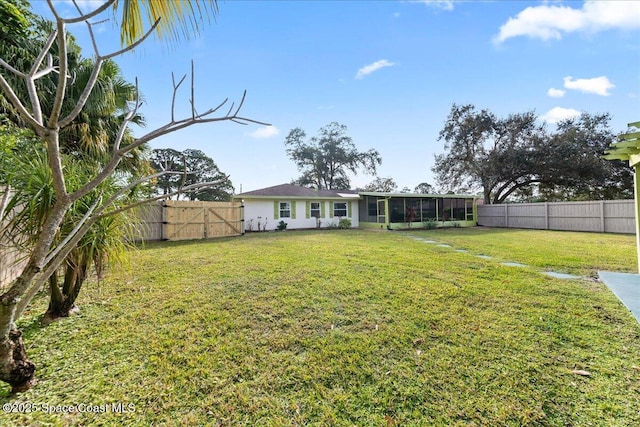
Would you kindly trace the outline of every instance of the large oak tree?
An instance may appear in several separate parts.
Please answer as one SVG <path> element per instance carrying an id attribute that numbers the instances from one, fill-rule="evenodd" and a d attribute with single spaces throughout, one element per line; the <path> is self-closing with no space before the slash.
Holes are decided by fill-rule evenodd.
<path id="1" fill-rule="evenodd" d="M 351 137 L 347 135 L 347 126 L 333 122 L 320 129 L 317 135 L 305 142 L 306 134 L 301 128 L 292 129 L 285 140 L 286 152 L 295 163 L 302 174 L 295 182 L 300 185 L 313 187 L 319 189 L 338 189 L 345 190 L 350 188 L 349 172 L 355 174 L 362 168 L 369 174 L 375 175 L 377 167 L 381 164 L 381 157 L 378 150 L 358 151 Z"/>
<path id="2" fill-rule="evenodd" d="M 561 121 L 553 132 L 532 112 L 512 114 L 502 119 L 486 109 L 478 111 L 473 105 L 458 105 L 454 104 L 438 137 L 445 142 L 445 154 L 436 155 L 434 169 L 440 188 L 451 189 L 463 187 L 482 192 L 485 203 L 502 203 L 515 195 L 535 195 L 539 198 L 552 193 L 569 195 L 573 199 L 586 197 L 596 199 L 612 197 L 625 197 L 630 190 L 630 170 L 615 165 L 602 159 L 603 152 L 615 138 L 609 126 L 610 117 L 606 114 L 591 115 L 584 112 L 580 117 Z"/>

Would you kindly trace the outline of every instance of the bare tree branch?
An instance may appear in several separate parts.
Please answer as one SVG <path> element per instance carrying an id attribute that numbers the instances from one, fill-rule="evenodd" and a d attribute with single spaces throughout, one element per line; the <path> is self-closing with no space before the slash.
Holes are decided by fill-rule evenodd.
<path id="1" fill-rule="evenodd" d="M 50 0 L 48 2 L 52 11 L 57 18 L 68 24 L 83 22 L 87 21 L 95 16 L 99 15 L 113 5 L 117 0 L 108 0 L 102 5 L 98 8 L 91 12 L 86 14 L 82 14 L 75 18 L 68 18 L 64 19 L 60 17 L 56 12 L 52 5 Z M 74 0 L 74 4 L 79 12 L 82 13 Z"/>
<path id="2" fill-rule="evenodd" d="M 62 250 L 82 227 L 82 226 L 91 216 L 96 207 L 101 204 L 102 198 L 100 195 L 90 207 L 82 218 L 78 222 L 74 228 L 49 254 L 45 259 L 43 263 L 47 264 Z"/>
<path id="3" fill-rule="evenodd" d="M 192 119 L 195 119 L 196 115 L 195 100 L 195 96 L 194 89 L 195 81 L 194 62 L 195 61 L 191 60 L 191 99 Z"/>
<path id="4" fill-rule="evenodd" d="M 214 181 L 209 181 L 190 185 L 182 188 L 170 193 L 156 196 L 121 207 L 112 211 L 109 211 L 100 215 L 100 217 L 105 217 L 114 215 L 134 208 L 143 205 L 151 203 L 155 201 L 162 200 L 181 194 L 187 193 L 204 188 L 208 188 L 223 183 L 229 177 L 227 177 Z"/>
<path id="5" fill-rule="evenodd" d="M 10 198 L 11 186 L 7 184 L 4 188 L 2 198 L 0 201 L 0 236 L 2 235 L 3 229 L 2 224 L 2 220 L 4 217 Z"/>
<path id="6" fill-rule="evenodd" d="M 160 18 L 158 18 L 151 27 L 140 39 L 124 48 L 107 55 L 101 56 L 102 59 L 109 59 L 123 54 L 134 49 L 150 36 L 154 32 L 160 21 Z"/>
<path id="7" fill-rule="evenodd" d="M 42 135 L 46 130 L 42 123 L 37 121 L 33 116 L 26 108 L 17 96 L 13 90 L 4 77 L 0 73 L 0 87 L 4 92 L 5 96 L 18 112 L 18 113 L 27 123 L 31 125 L 37 134 Z"/>
<path id="8" fill-rule="evenodd" d="M 51 130 L 62 126 L 58 122 L 62 109 L 62 107 L 66 92 L 67 78 L 66 80 L 68 65 L 66 35 L 65 23 L 58 19 L 56 26 L 57 26 L 57 38 L 59 62 L 59 69 L 60 77 L 57 84 L 56 93 L 47 125 Z"/>
<path id="9" fill-rule="evenodd" d="M 177 94 L 178 89 L 185 79 L 187 75 L 183 75 L 183 76 L 177 84 L 175 82 L 175 77 L 172 71 L 172 80 L 173 90 L 172 94 L 171 113 L 171 122 L 175 122 L 175 102 Z"/>

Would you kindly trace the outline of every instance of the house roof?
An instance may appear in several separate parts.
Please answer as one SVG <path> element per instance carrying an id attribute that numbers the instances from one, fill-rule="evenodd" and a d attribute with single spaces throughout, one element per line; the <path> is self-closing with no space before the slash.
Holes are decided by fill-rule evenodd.
<path id="1" fill-rule="evenodd" d="M 311 198 L 320 198 L 324 199 L 329 198 L 359 198 L 359 195 L 355 192 L 330 190 L 321 190 L 304 187 L 291 184 L 283 184 L 242 193 L 234 196 L 234 198 L 275 198 L 273 197 L 302 198 L 308 199 Z"/>
<path id="2" fill-rule="evenodd" d="M 357 193 L 361 196 L 375 196 L 382 197 L 405 198 L 459 198 L 474 199 L 479 197 L 472 195 L 450 194 L 432 194 L 410 193 L 401 193 L 379 192 L 375 192 L 361 191 Z"/>

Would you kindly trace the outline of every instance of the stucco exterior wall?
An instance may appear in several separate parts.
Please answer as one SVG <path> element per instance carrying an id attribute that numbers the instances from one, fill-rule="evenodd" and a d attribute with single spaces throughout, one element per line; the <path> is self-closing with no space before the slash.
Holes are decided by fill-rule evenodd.
<path id="1" fill-rule="evenodd" d="M 312 229 L 317 227 L 316 217 L 306 218 L 307 214 L 307 202 L 319 202 L 324 204 L 324 216 L 320 218 L 320 228 L 326 228 L 332 224 L 337 225 L 340 218 L 336 217 L 329 217 L 333 207 L 333 202 L 345 202 L 350 204 L 350 216 L 347 216 L 351 221 L 352 228 L 358 228 L 358 200 L 338 200 L 288 199 L 285 198 L 281 199 L 244 199 L 244 219 L 245 231 L 258 231 L 258 222 L 260 225 L 260 230 L 263 230 L 266 222 L 266 230 L 273 230 L 277 229 L 278 223 L 282 220 L 287 223 L 287 229 Z M 291 202 L 292 211 L 290 218 L 274 218 L 274 202 L 282 202 Z M 295 219 L 293 211 L 295 208 Z"/>

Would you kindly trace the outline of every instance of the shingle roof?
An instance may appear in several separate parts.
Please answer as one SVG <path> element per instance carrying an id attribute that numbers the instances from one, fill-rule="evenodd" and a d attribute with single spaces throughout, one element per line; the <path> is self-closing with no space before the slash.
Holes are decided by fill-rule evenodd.
<path id="1" fill-rule="evenodd" d="M 260 197 L 291 197 L 314 198 L 330 198 L 353 197 L 358 197 L 357 193 L 349 191 L 321 190 L 303 187 L 292 184 L 283 184 L 274 186 L 247 192 L 236 195 L 235 197 L 249 197 L 253 196 Z"/>

